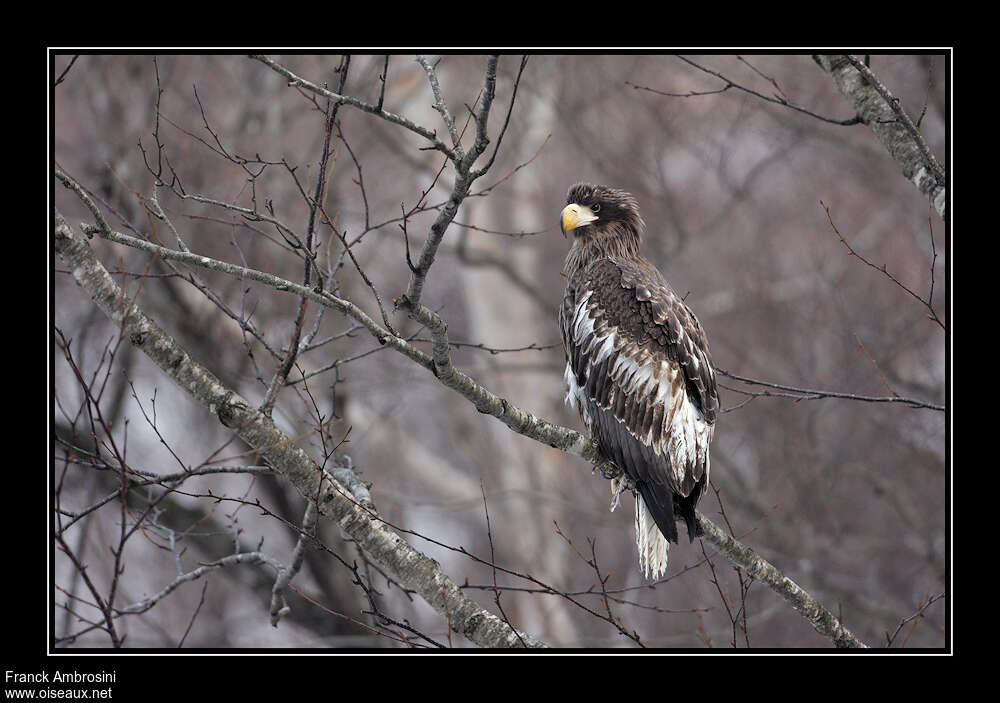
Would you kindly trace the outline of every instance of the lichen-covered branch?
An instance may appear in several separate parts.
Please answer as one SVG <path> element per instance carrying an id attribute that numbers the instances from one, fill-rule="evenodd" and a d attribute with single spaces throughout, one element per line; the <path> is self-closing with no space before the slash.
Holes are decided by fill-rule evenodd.
<path id="1" fill-rule="evenodd" d="M 447 326 L 437 314 L 423 306 L 412 306 L 408 301 L 402 300 L 397 304 L 407 308 L 412 317 L 430 330 L 433 341 L 432 354 L 433 372 L 442 384 L 460 394 L 472 403 L 480 413 L 491 415 L 500 420 L 515 432 L 568 453 L 596 462 L 599 458 L 597 451 L 596 442 L 577 432 L 551 423 L 517 407 L 488 389 L 452 365 L 450 357 L 450 345 L 447 335 Z"/>
<path id="2" fill-rule="evenodd" d="M 870 127 L 905 176 L 925 195 L 942 218 L 946 219 L 947 196 L 946 189 L 946 172 L 931 152 L 923 138 L 894 96 L 880 82 L 871 70 L 856 58 L 848 55 L 814 55 L 814 60 L 831 75 L 842 94 L 852 105 L 863 122 Z"/>

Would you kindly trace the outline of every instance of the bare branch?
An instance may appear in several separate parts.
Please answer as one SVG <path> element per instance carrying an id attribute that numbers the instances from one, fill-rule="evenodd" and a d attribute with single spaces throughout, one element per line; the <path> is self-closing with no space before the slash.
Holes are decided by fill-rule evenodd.
<path id="1" fill-rule="evenodd" d="M 703 72 L 716 77 L 725 82 L 725 86 L 720 89 L 708 91 L 682 93 L 670 93 L 631 83 L 626 80 L 626 84 L 636 89 L 670 97 L 691 97 L 716 94 L 724 92 L 732 88 L 749 94 L 768 102 L 782 106 L 808 115 L 824 122 L 845 126 L 858 124 L 860 120 L 856 117 L 840 120 L 826 117 L 794 104 L 783 97 L 768 96 L 735 82 L 718 72 L 703 66 L 683 56 L 676 56 L 686 63 Z"/>
<path id="2" fill-rule="evenodd" d="M 67 74 L 79 57 L 79 54 L 74 54 L 67 65 L 60 74 L 55 81 L 53 85 L 57 86 L 64 81 Z"/>
<path id="3" fill-rule="evenodd" d="M 885 264 L 878 266 L 857 252 L 847 241 L 834 224 L 829 207 L 820 200 L 821 205 L 826 213 L 830 225 L 851 256 L 855 257 L 868 266 L 882 273 L 901 289 L 928 308 L 929 312 L 928 317 L 944 330 L 945 325 L 938 316 L 932 305 L 934 273 L 933 266 L 936 259 L 936 251 L 933 244 L 933 233 L 931 239 L 933 256 L 931 267 L 931 294 L 926 301 L 890 273 Z"/>
<path id="4" fill-rule="evenodd" d="M 442 117 L 451 138 L 454 151 L 457 160 L 461 160 L 464 154 L 461 148 L 460 139 L 453 118 L 441 93 L 440 87 L 435 70 L 426 57 L 419 55 L 415 58 L 426 73 L 434 98 L 434 108 Z"/>
<path id="5" fill-rule="evenodd" d="M 495 93 L 497 56 L 488 56 L 483 88 L 476 110 L 470 114 L 476 119 L 476 137 L 472 148 L 462 156 L 455 158 L 455 181 L 449 198 L 432 225 L 420 253 L 417 263 L 413 266 L 406 293 L 402 300 L 402 306 L 413 316 L 420 303 L 425 280 L 447 228 L 454 218 L 460 206 L 468 194 L 473 183 L 481 173 L 473 173 L 470 169 L 489 143 L 486 133 L 488 119 Z"/>
<path id="6" fill-rule="evenodd" d="M 908 623 L 916 621 L 924 616 L 925 611 L 934 603 L 946 597 L 944 592 L 931 596 L 929 595 L 926 599 L 922 601 L 915 612 L 911 615 L 902 619 L 894 631 L 891 635 L 886 630 L 886 647 L 891 648 L 895 643 L 896 639 L 900 632 Z M 900 646 L 905 646 L 908 635 Z"/>
<path id="7" fill-rule="evenodd" d="M 867 396 L 849 393 L 801 388 L 744 377 L 716 367 L 717 373 L 745 383 L 789 392 L 795 395 L 786 395 L 763 391 L 758 393 L 727 387 L 728 390 L 752 396 L 787 397 L 796 400 L 806 400 L 826 398 L 837 398 L 878 403 L 903 403 L 915 408 L 924 408 L 944 412 L 945 406 L 897 395 L 889 396 Z"/>

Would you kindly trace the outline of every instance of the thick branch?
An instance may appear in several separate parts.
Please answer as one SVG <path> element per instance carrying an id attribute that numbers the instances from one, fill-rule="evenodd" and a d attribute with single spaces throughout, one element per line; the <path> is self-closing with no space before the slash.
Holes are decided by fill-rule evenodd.
<path id="1" fill-rule="evenodd" d="M 830 73 L 842 94 L 852 104 L 864 123 L 871 128 L 903 173 L 928 199 L 941 217 L 945 218 L 947 201 L 946 192 L 946 172 L 933 155 L 922 137 L 899 103 L 861 61 L 849 55 L 815 55 L 814 59 L 826 72 Z"/>

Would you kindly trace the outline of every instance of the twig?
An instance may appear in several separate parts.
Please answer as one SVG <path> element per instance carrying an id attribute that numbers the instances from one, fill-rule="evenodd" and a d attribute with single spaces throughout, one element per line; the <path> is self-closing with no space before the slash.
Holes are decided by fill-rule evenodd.
<path id="1" fill-rule="evenodd" d="M 413 318 L 420 303 L 425 280 L 446 231 L 477 178 L 484 174 L 485 170 L 471 171 L 472 166 L 488 145 L 489 140 L 486 134 L 488 120 L 495 94 L 497 56 L 488 56 L 483 86 L 476 110 L 469 115 L 476 120 L 476 136 L 472 147 L 465 154 L 456 146 L 454 162 L 456 174 L 454 184 L 449 199 L 436 218 L 422 247 L 418 260 L 412 268 L 402 306 Z"/>
<path id="2" fill-rule="evenodd" d="M 65 78 L 71 68 L 79 57 L 81 55 L 77 54 L 73 55 L 68 64 L 60 74 L 54 82 L 53 86 L 58 86 Z"/>
<path id="3" fill-rule="evenodd" d="M 563 343 L 559 342 L 549 344 L 541 345 L 534 342 L 526 346 L 511 348 L 496 348 L 487 346 L 482 343 L 473 343 L 449 341 L 450 346 L 458 348 L 472 348 L 486 351 L 493 355 L 510 352 L 516 352 L 532 350 L 543 351 L 555 348 L 561 348 Z M 417 337 L 412 337 L 407 341 L 426 342 L 433 342 L 432 339 Z"/>
<path id="4" fill-rule="evenodd" d="M 741 56 L 736 56 L 736 58 L 750 68 L 757 75 L 771 83 L 781 96 L 781 98 L 787 102 L 787 96 L 773 77 L 766 75 Z"/>
<path id="5" fill-rule="evenodd" d="M 118 616 L 144 613 L 183 584 L 196 580 L 216 569 L 243 564 L 262 564 L 267 565 L 279 572 L 284 568 L 281 563 L 269 556 L 258 551 L 233 554 L 204 564 L 179 576 L 156 593 L 131 605 L 115 610 Z"/>
<path id="6" fill-rule="evenodd" d="M 208 584 L 208 579 L 203 584 L 198 604 L 194 612 L 182 637 L 178 643 L 177 648 L 180 649 L 182 648 L 204 603 Z"/>
<path id="7" fill-rule="evenodd" d="M 930 300 L 925 300 L 900 281 L 888 271 L 886 265 L 878 266 L 857 252 L 847 241 L 834 224 L 829 207 L 820 199 L 820 204 L 826 213 L 829 224 L 847 250 L 850 255 L 858 259 L 868 266 L 882 273 L 899 287 L 923 305 L 929 309 L 928 317 L 944 330 L 945 326 L 933 308 Z M 933 283 L 933 268 L 931 279 Z M 936 249 L 933 256 L 936 258 Z"/>
<path id="8" fill-rule="evenodd" d="M 775 97 L 767 96 L 733 81 L 718 72 L 707 68 L 683 56 L 676 56 L 686 63 L 703 72 L 716 77 L 725 82 L 725 86 L 718 90 L 698 92 L 692 92 L 681 94 L 664 92 L 644 86 L 640 86 L 626 81 L 626 85 L 632 86 L 633 88 L 671 97 L 691 97 L 721 93 L 733 88 L 757 97 L 767 102 L 780 105 L 829 123 L 845 126 L 855 125 L 861 122 L 857 116 L 841 120 L 826 117 L 794 104 L 782 97 Z"/>
<path id="9" fill-rule="evenodd" d="M 500 591 L 497 585 L 496 577 L 497 571 L 495 564 L 495 556 L 494 547 L 487 502 L 484 485 L 481 478 L 480 484 L 487 529 L 487 533 L 490 550 L 490 558 L 493 581 L 494 601 L 503 619 L 517 635 L 519 641 L 523 648 L 527 648 L 520 634 L 510 621 L 504 610 L 500 601 Z"/>
<path id="10" fill-rule="evenodd" d="M 512 90 L 510 101 L 505 119 L 497 138 L 494 148 L 489 160 L 482 169 L 478 170 L 474 177 L 477 178 L 486 173 L 493 164 L 500 147 L 508 126 L 513 109 L 521 77 L 528 60 L 528 55 L 522 56 L 518 72 L 515 78 Z"/>
<path id="11" fill-rule="evenodd" d="M 582 561 L 595 570 L 600 588 L 601 601 L 605 609 L 605 614 L 599 617 L 611 624 L 623 635 L 632 640 L 641 647 L 646 648 L 636 631 L 628 631 L 618 617 L 614 615 L 610 607 L 606 583 L 610 575 L 602 576 L 596 560 L 596 541 L 588 539 L 592 555 L 590 559 L 584 556 L 568 536 L 563 533 L 557 521 L 553 520 L 556 532 L 573 550 Z M 592 586 L 588 593 L 594 591 Z"/>
<path id="12" fill-rule="evenodd" d="M 379 77 L 380 81 L 380 89 L 379 98 L 375 108 L 381 111 L 383 104 L 385 91 L 387 80 L 390 54 L 385 54 L 383 69 Z"/>
<path id="13" fill-rule="evenodd" d="M 860 349 L 866 355 L 880 377 L 883 383 L 889 391 L 894 397 L 899 397 L 895 390 L 893 388 L 875 360 L 864 346 L 857 333 L 855 331 L 854 336 Z"/>
<path id="14" fill-rule="evenodd" d="M 932 596 L 929 596 L 921 603 L 913 614 L 907 617 L 902 619 L 894 631 L 891 635 L 886 631 L 887 649 L 892 647 L 898 634 L 906 624 L 919 618 L 923 618 L 925 612 L 929 606 L 945 597 L 945 593 L 940 593 Z M 905 639 L 901 646 L 905 646 L 906 641 Z"/>
<path id="15" fill-rule="evenodd" d="M 771 397 L 786 397 L 797 401 L 827 398 L 839 398 L 866 402 L 889 403 L 903 403 L 915 408 L 924 408 L 942 412 L 946 410 L 945 406 L 901 396 L 867 396 L 842 392 L 801 388 L 754 379 L 741 376 L 716 367 L 716 373 L 744 383 L 790 392 L 792 395 L 767 391 L 755 392 L 724 386 L 728 390 L 754 397 L 760 396 Z M 726 410 L 732 410 L 743 406 L 741 404 Z"/>
<path id="16" fill-rule="evenodd" d="M 386 329 L 396 336 L 400 335 L 389 321 L 382 299 L 377 289 L 374 284 L 365 273 L 353 253 L 351 244 L 349 244 L 344 233 L 341 233 L 327 214 L 321 205 L 320 210 L 327 225 L 342 243 L 344 250 L 349 256 L 359 274 L 364 282 L 371 291 L 375 299 L 381 315 L 383 323 Z"/>

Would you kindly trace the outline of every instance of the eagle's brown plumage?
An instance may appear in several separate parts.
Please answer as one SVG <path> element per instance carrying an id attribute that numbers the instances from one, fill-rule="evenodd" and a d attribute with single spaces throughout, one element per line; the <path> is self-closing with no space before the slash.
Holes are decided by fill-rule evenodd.
<path id="1" fill-rule="evenodd" d="M 636 489 L 636 527 L 640 566 L 648 578 L 662 575 L 666 569 L 668 542 L 679 540 L 675 520 L 684 519 L 691 540 L 699 534 L 694 509 L 709 479 L 709 447 L 719 406 L 715 375 L 707 340 L 697 318 L 639 251 L 643 225 L 635 199 L 624 191 L 581 183 L 570 188 L 560 224 L 564 232 L 572 232 L 574 240 L 563 269 L 568 281 L 559 316 L 566 357 L 567 402 L 576 407 L 603 454 L 626 472 Z"/>

